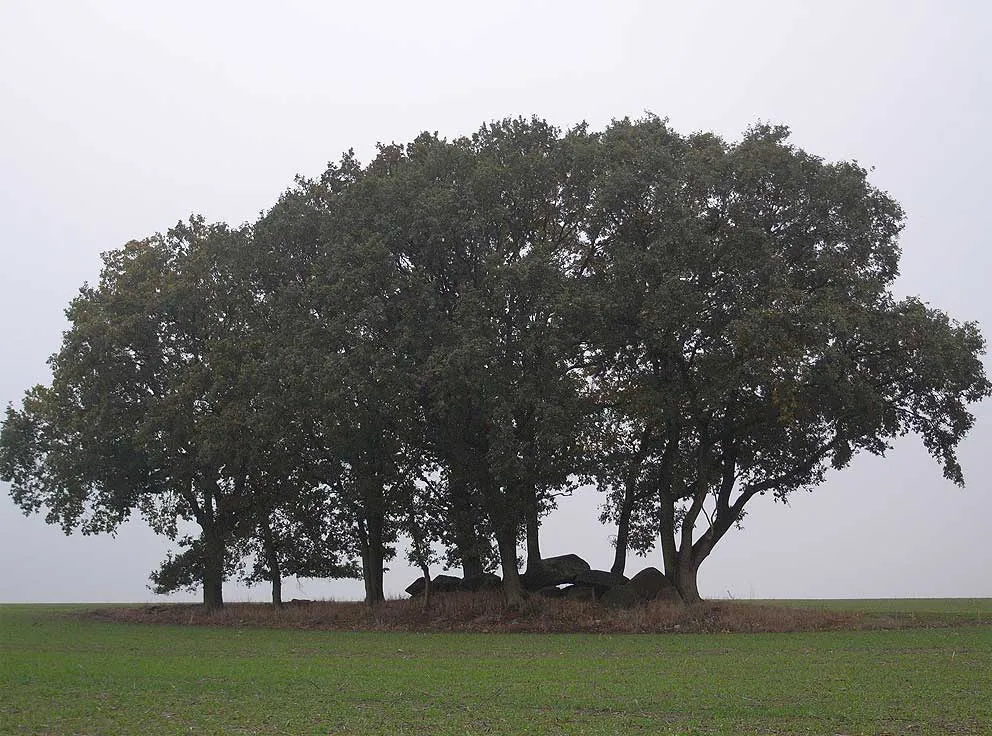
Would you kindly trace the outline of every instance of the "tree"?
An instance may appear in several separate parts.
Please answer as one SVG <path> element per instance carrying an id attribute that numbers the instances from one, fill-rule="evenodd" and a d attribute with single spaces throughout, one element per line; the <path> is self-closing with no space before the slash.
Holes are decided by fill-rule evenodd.
<path id="1" fill-rule="evenodd" d="M 554 495 L 570 489 L 577 449 L 580 376 L 569 371 L 571 343 L 560 329 L 564 273 L 561 264 L 577 248 L 582 200 L 568 178 L 570 161 L 560 132 L 542 121 L 517 119 L 482 127 L 473 137 L 449 142 L 424 134 L 408 146 L 385 147 L 370 168 L 369 182 L 377 186 L 374 226 L 421 289 L 417 306 L 424 350 L 420 352 L 422 403 L 435 456 L 443 467 L 456 528 L 452 535 L 462 550 L 467 575 L 481 573 L 480 556 L 463 554 L 478 549 L 478 527 L 466 521 L 474 507 L 483 511 L 499 551 L 507 600 L 516 605 L 522 597 L 516 550 L 519 529 L 526 527 L 529 569 L 540 566 L 538 518 L 552 507 Z M 581 138 L 584 128 L 568 134 Z"/>
<path id="2" fill-rule="evenodd" d="M 11 482 L 13 499 L 27 512 L 47 508 L 49 521 L 58 521 L 67 532 L 79 526 L 84 533 L 111 532 L 134 512 L 139 512 L 156 532 L 176 540 L 181 521 L 195 521 L 202 531 L 198 540 L 186 540 L 184 553 L 167 561 L 155 580 L 160 589 L 197 582 L 202 584 L 204 605 L 213 608 L 223 605 L 222 585 L 239 531 L 256 528 L 258 464 L 276 461 L 270 436 L 262 437 L 259 416 L 267 410 L 257 402 L 258 362 L 252 359 L 248 317 L 252 297 L 233 276 L 231 259 L 244 249 L 250 233 L 194 219 L 167 232 L 104 254 L 104 265 L 98 287 L 84 286 L 67 311 L 70 324 L 59 352 L 51 358 L 52 385 L 27 392 L 21 411 L 9 408 L 0 439 L 0 475 Z"/>
<path id="3" fill-rule="evenodd" d="M 370 605 L 383 600 L 383 570 L 402 533 L 426 576 L 441 547 L 475 578 L 498 556 L 509 605 L 522 602 L 517 544 L 526 542 L 526 581 L 541 581 L 540 522 L 564 492 L 592 477 L 604 492 L 603 519 L 617 522 L 615 572 L 623 572 L 627 549 L 646 554 L 658 541 L 665 569 L 685 601 L 698 601 L 697 570 L 760 494 L 783 499 L 816 485 L 860 451 L 883 455 L 894 437 L 914 432 L 955 483 L 964 483 L 955 449 L 974 422 L 967 406 L 992 392 L 980 359 L 986 346 L 976 324 L 957 322 L 917 299 L 894 297 L 903 213 L 856 163 L 827 163 L 790 145 L 786 128 L 758 125 L 733 144 L 711 134 L 679 135 L 657 118 L 616 121 L 600 134 L 581 126 L 563 132 L 541 120 L 507 119 L 451 142 L 426 133 L 407 145 L 384 145 L 366 167 L 348 153 L 315 181 L 300 179 L 254 226 L 207 225 L 201 218 L 105 255 L 99 286 L 85 286 L 67 310 L 71 326 L 52 364 L 53 383 L 28 391 L 20 408 L 9 407 L 0 435 L 0 473 L 20 508 L 84 533 L 111 532 L 134 512 L 181 547 L 152 578 L 160 590 L 202 585 L 207 606 L 220 606 L 225 575 L 269 581 L 278 605 L 283 575 L 349 575 L 360 565 Z M 187 520 L 200 525 L 199 537 L 178 537 Z"/>
<path id="4" fill-rule="evenodd" d="M 381 234 L 367 224 L 374 214 L 368 186 L 364 182 L 368 176 L 349 154 L 316 181 L 300 180 L 254 228 L 258 260 L 253 269 L 258 296 L 271 324 L 266 340 L 287 386 L 282 404 L 283 419 L 301 430 L 300 452 L 309 459 L 311 480 L 327 495 L 327 515 L 347 527 L 347 549 L 361 557 L 367 602 L 372 606 L 383 600 L 383 566 L 393 554 L 399 524 L 405 514 L 402 504 L 404 484 L 417 473 L 423 452 L 418 416 L 418 387 L 411 360 L 410 335 L 416 326 L 406 314 L 406 290 L 403 270 Z"/>
<path id="5" fill-rule="evenodd" d="M 600 311 L 589 344 L 604 408 L 623 417 L 610 444 L 625 448 L 601 473 L 614 496 L 607 512 L 624 526 L 634 505 L 651 514 L 667 572 L 685 601 L 698 601 L 697 570 L 719 541 L 743 517 L 746 505 L 757 495 L 771 494 L 780 499 L 820 484 L 828 468 L 842 469 L 858 451 L 884 455 L 892 438 L 911 432 L 918 434 L 951 481 L 964 482 L 954 450 L 974 421 L 966 406 L 991 393 L 980 358 L 985 346 L 976 324 L 960 324 L 915 299 L 896 300 L 889 291 L 897 272 L 902 211 L 888 196 L 868 185 L 865 170 L 852 163 L 828 164 L 788 144 L 786 128 L 756 126 L 733 146 L 712 135 L 678 136 L 657 118 L 615 122 L 603 136 L 603 163 L 595 214 L 606 234 L 588 282 Z M 637 544 L 643 552 L 648 537 L 641 535 Z"/>
<path id="6" fill-rule="evenodd" d="M 275 606 L 282 606 L 282 580 L 286 575 L 301 578 L 361 578 L 361 571 L 353 559 L 353 545 L 349 542 L 347 520 L 343 511 L 327 488 L 319 485 L 308 485 L 280 496 L 278 503 L 271 512 L 258 520 L 258 531 L 246 537 L 245 555 L 253 558 L 253 565 L 242 574 L 242 580 L 249 584 L 268 581 L 272 589 L 272 601 Z"/>
<path id="7" fill-rule="evenodd" d="M 442 507 L 443 487 L 436 469 L 431 469 L 430 476 L 414 479 L 404 485 L 408 496 L 401 502 L 405 511 L 405 517 L 399 526 L 410 542 L 407 551 L 407 561 L 420 569 L 424 582 L 423 605 L 426 610 L 430 605 L 432 588 L 430 566 L 440 561 L 440 557 L 434 549 L 433 542 L 441 538 L 443 531 L 443 523 L 436 511 Z"/>

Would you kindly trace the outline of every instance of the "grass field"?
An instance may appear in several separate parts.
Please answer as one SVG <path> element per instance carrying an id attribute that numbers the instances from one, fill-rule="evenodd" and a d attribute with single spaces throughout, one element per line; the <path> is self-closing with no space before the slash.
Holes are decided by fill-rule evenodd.
<path id="1" fill-rule="evenodd" d="M 757 603 L 773 603 L 780 606 L 810 608 L 838 611 L 855 611 L 871 615 L 889 615 L 901 618 L 916 618 L 924 621 L 935 618 L 940 620 L 957 619 L 963 622 L 972 621 L 992 622 L 992 599 L 983 598 L 923 599 L 882 599 L 856 600 L 852 599 L 767 601 L 753 601 Z"/>
<path id="2" fill-rule="evenodd" d="M 0 732 L 7 734 L 670 734 L 992 734 L 992 628 L 988 624 L 992 601 L 789 602 L 798 605 L 960 618 L 961 625 L 914 629 L 839 631 L 793 634 L 728 634 L 594 635 L 358 633 L 120 624 L 79 618 L 72 607 L 0 605 Z"/>

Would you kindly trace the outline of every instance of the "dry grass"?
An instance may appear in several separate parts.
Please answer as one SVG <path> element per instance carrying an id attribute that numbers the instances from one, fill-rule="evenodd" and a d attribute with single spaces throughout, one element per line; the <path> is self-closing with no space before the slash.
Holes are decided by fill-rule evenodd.
<path id="1" fill-rule="evenodd" d="M 612 610 L 594 602 L 530 597 L 520 610 L 507 610 L 499 592 L 437 594 L 426 610 L 419 600 L 389 600 L 372 610 L 360 602 L 317 601 L 276 608 L 262 603 L 234 603 L 212 613 L 195 604 L 162 604 L 137 607 L 113 607 L 88 613 L 92 617 L 123 622 L 183 625 L 308 629 L 313 630 L 433 632 L 630 633 L 799 632 L 906 627 L 907 622 L 892 617 L 868 616 L 858 612 L 821 610 L 729 601 L 705 602 L 691 606 L 659 602 L 650 603 L 627 610 Z"/>

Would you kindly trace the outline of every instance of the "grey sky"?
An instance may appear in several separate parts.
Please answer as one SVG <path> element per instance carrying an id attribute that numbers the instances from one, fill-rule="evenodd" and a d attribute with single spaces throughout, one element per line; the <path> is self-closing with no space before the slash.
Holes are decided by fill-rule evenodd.
<path id="1" fill-rule="evenodd" d="M 0 403 L 17 402 L 28 386 L 48 380 L 45 358 L 58 349 L 66 305 L 84 281 L 97 279 L 100 252 L 166 228 L 193 212 L 234 223 L 252 219 L 301 173 L 313 175 L 351 146 L 366 160 L 378 141 L 408 141 L 424 128 L 454 137 L 497 117 L 536 114 L 566 127 L 583 119 L 598 129 L 612 118 L 654 111 L 682 131 L 708 129 L 732 138 L 758 119 L 791 125 L 796 144 L 829 159 L 855 159 L 875 169 L 871 179 L 901 202 L 909 215 L 898 292 L 918 295 L 963 320 L 977 320 L 992 334 L 987 227 L 992 120 L 992 6 L 976 2 L 646 2 L 358 3 L 42 2 L 0 3 Z M 700 570 L 703 596 L 781 597 L 992 596 L 992 546 L 986 525 L 992 516 L 992 403 L 978 408 L 979 424 L 960 452 L 969 487 L 964 492 L 946 482 L 914 437 L 901 441 L 887 459 L 860 458 L 813 494 L 795 498 L 788 508 L 757 498 L 741 532 L 729 535 Z M 18 512 L 4 490 L 0 503 L 0 601 L 150 600 L 146 577 L 168 547 L 139 525 L 128 525 L 117 539 L 70 537 Z M 611 530 L 596 524 L 596 493 L 585 491 L 566 501 L 548 522 L 542 540 L 544 553 L 581 552 L 595 566 L 609 565 Z M 360 584 L 288 583 L 288 597 L 358 597 Z M 400 591 L 414 575 L 395 564 L 386 577 L 387 593 Z M 264 598 L 264 591 L 229 586 L 228 598 Z"/>

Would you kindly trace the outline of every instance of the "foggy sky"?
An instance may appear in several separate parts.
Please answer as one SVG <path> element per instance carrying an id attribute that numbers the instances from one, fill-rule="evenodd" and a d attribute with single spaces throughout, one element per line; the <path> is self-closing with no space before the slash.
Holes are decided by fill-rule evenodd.
<path id="1" fill-rule="evenodd" d="M 193 212 L 237 225 L 271 206 L 297 173 L 314 176 L 349 147 L 367 161 L 377 142 L 406 142 L 425 129 L 452 138 L 496 118 L 535 114 L 563 127 L 585 120 L 599 130 L 612 118 L 656 112 L 681 132 L 711 130 L 732 139 L 758 120 L 790 125 L 795 143 L 830 160 L 853 159 L 874 170 L 870 179 L 902 204 L 908 215 L 897 293 L 915 296 L 992 331 L 987 223 L 992 153 L 990 6 L 978 2 L 688 3 L 635 2 L 371 3 L 179 3 L 79 2 L 0 3 L 0 404 L 19 403 L 25 388 L 50 379 L 45 360 L 59 348 L 65 308 L 80 286 L 99 277 L 100 253 L 168 228 Z M 992 405 L 977 408 L 978 426 L 959 451 L 968 486 L 964 491 L 945 481 L 916 438 L 902 439 L 887 458 L 861 457 L 813 493 L 794 496 L 788 508 L 763 497 L 751 502 L 743 531 L 729 533 L 699 571 L 704 597 L 881 597 L 992 596 L 992 549 L 986 527 L 992 515 Z M 154 599 L 146 579 L 170 546 L 138 523 L 127 524 L 116 538 L 71 536 L 19 513 L 3 487 L 0 502 L 0 601 L 141 601 Z M 543 553 L 579 552 L 596 567 L 609 567 L 611 529 L 597 524 L 597 493 L 586 489 L 564 501 L 543 528 Z M 360 597 L 361 584 L 287 581 L 286 597 Z M 396 562 L 386 576 L 387 593 L 398 593 L 417 575 Z M 226 585 L 228 599 L 265 599 L 265 590 Z M 630 567 L 661 563 L 657 554 Z"/>

